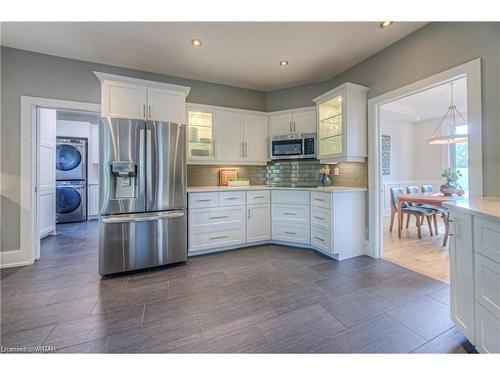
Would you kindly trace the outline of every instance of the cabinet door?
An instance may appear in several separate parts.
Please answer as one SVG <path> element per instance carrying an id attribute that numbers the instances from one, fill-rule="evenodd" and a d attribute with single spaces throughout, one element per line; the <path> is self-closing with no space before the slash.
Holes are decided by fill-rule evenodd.
<path id="1" fill-rule="evenodd" d="M 140 119 L 146 119 L 146 111 L 147 89 L 146 87 L 119 82 L 108 81 L 104 81 L 101 87 L 102 116 L 109 116 L 125 118 Z"/>
<path id="2" fill-rule="evenodd" d="M 270 136 L 280 135 L 284 135 L 289 134 L 293 132 L 292 127 L 292 121 L 293 121 L 291 113 L 285 113 L 287 114 L 271 115 L 269 118 Z"/>
<path id="3" fill-rule="evenodd" d="M 267 162 L 268 158 L 268 120 L 267 116 L 263 115 L 244 114 L 244 132 L 245 138 L 244 153 L 246 161 Z"/>
<path id="4" fill-rule="evenodd" d="M 89 163 L 98 164 L 99 162 L 99 133 L 98 124 L 90 124 L 89 129 L 89 137 L 88 141 L 89 153 Z"/>
<path id="5" fill-rule="evenodd" d="M 210 111 L 206 111 L 192 106 L 188 111 L 188 162 L 194 162 L 198 160 L 215 160 L 215 113 Z"/>
<path id="6" fill-rule="evenodd" d="M 472 241 L 472 219 L 470 215 L 454 210 L 450 210 L 450 245 L 450 281 L 451 303 L 451 317 L 456 325 L 470 341 L 474 344 L 475 339 L 474 332 L 474 282 L 473 271 L 474 267 Z"/>
<path id="7" fill-rule="evenodd" d="M 217 160 L 231 162 L 240 161 L 244 159 L 243 154 L 244 150 L 243 141 L 243 114 L 238 112 L 218 110 L 216 113 L 217 138 L 216 142 L 217 150 Z"/>
<path id="8" fill-rule="evenodd" d="M 333 158 L 345 155 L 345 133 L 344 125 L 345 121 L 344 110 L 344 95 L 338 95 L 318 105 L 318 113 L 319 124 L 318 128 L 319 150 L 319 158 Z"/>
<path id="9" fill-rule="evenodd" d="M 148 88 L 148 100 L 147 113 L 148 119 L 155 121 L 161 121 L 185 124 L 185 97 L 183 93 L 156 88 Z"/>
<path id="10" fill-rule="evenodd" d="M 293 123 L 292 128 L 295 133 L 316 133 L 316 110 L 312 110 L 308 111 L 298 112 L 293 113 Z"/>
<path id="11" fill-rule="evenodd" d="M 263 204 L 259 205 L 247 205 L 247 242 L 253 242 L 271 240 L 271 225 L 270 216 L 271 218 L 270 205 L 268 204 Z"/>
<path id="12" fill-rule="evenodd" d="M 91 217 L 91 216 L 95 217 L 99 215 L 99 185 L 89 185 L 88 188 L 88 216 Z"/>

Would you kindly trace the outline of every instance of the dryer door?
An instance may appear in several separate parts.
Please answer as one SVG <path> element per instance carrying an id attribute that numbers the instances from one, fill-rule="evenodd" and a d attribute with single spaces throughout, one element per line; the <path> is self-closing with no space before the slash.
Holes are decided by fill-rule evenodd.
<path id="1" fill-rule="evenodd" d="M 56 145 L 56 180 L 78 180 L 83 179 L 82 172 L 82 154 L 80 150 L 76 147 L 69 144 L 64 143 Z"/>
<path id="2" fill-rule="evenodd" d="M 75 189 L 71 187 L 56 187 L 56 210 L 57 214 L 67 214 L 71 213 L 75 211 L 80 207 L 82 198 L 79 192 Z"/>

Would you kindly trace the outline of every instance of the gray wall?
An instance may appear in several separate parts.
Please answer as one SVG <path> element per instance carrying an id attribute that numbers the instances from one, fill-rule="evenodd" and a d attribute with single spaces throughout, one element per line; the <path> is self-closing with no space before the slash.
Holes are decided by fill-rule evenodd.
<path id="1" fill-rule="evenodd" d="M 191 91 L 187 101 L 192 102 L 256 110 L 266 110 L 265 93 L 256 91 L 140 71 L 62 58 L 2 47 L 1 52 L 1 160 L 2 183 L 1 212 L 1 250 L 15 249 L 19 247 L 19 234 L 20 212 L 19 202 L 20 194 L 20 143 L 25 140 L 20 140 L 20 99 L 21 95 L 61 99 L 95 103 L 100 103 L 100 83 L 92 72 L 98 71 L 189 86 Z"/>
<path id="2" fill-rule="evenodd" d="M 330 81 L 267 93 L 267 110 L 272 111 L 302 106 L 313 105 L 311 99 L 319 94 L 348 81 L 371 87 L 367 97 L 371 98 L 480 57 L 482 61 L 482 98 L 483 120 L 483 159 L 484 195 L 500 196 L 500 23 L 431 23 L 330 80 Z"/>

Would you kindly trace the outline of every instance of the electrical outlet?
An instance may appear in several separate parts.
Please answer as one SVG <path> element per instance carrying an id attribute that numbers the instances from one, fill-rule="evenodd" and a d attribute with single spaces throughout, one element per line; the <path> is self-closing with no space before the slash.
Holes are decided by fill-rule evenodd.
<path id="1" fill-rule="evenodd" d="M 334 175 L 337 176 L 339 175 L 339 168 L 334 168 Z"/>

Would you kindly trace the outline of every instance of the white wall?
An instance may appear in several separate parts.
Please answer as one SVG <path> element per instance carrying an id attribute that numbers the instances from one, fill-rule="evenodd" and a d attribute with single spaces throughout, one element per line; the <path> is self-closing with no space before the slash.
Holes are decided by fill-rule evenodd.
<path id="1" fill-rule="evenodd" d="M 390 188 L 395 187 L 419 186 L 426 184 L 433 186 L 434 191 L 438 191 L 441 184 L 441 173 L 442 169 L 447 167 L 448 161 L 446 147 L 435 145 L 429 145 L 427 141 L 440 119 L 435 119 L 424 121 L 412 122 L 399 119 L 395 116 L 381 112 L 381 135 L 391 135 L 391 166 L 390 175 L 382 175 L 383 199 L 384 215 L 389 215 L 390 211 Z"/>

